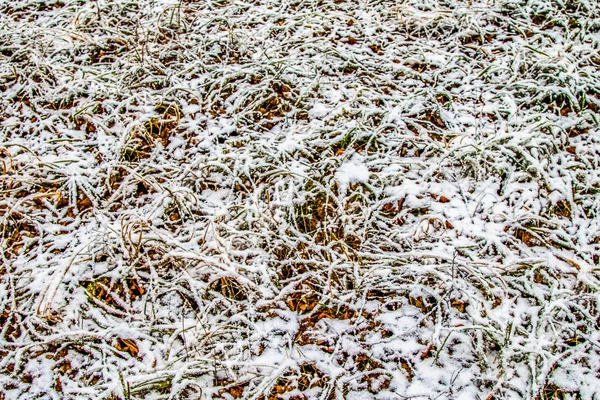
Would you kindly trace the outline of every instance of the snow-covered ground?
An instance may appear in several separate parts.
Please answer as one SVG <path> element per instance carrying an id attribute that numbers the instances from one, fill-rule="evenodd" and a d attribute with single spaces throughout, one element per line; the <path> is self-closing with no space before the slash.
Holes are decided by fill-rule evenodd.
<path id="1" fill-rule="evenodd" d="M 200 1 L 116 0 L 0 0 L 0 242 L 0 399 L 488 399 L 595 399 L 600 391 L 600 276 L 600 6 L 594 0 L 428 0 L 204 0 Z"/>

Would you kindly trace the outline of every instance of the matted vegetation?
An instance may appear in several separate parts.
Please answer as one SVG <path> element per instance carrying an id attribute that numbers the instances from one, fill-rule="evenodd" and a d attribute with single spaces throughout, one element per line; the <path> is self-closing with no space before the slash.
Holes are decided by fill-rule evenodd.
<path id="1" fill-rule="evenodd" d="M 599 303 L 600 212 L 600 11 L 597 2 L 580 0 L 421 1 L 259 0 L 158 1 L 0 0 L 0 259 L 0 398 L 193 399 L 392 399 L 396 398 L 593 399 L 600 386 Z"/>

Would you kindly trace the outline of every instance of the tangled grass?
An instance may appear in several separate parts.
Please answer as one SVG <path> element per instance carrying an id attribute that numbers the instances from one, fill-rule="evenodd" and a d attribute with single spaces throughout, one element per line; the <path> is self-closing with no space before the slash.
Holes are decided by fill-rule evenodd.
<path id="1" fill-rule="evenodd" d="M 600 235 L 599 205 L 600 15 L 597 3 L 582 0 L 480 1 L 209 0 L 205 1 L 0 0 L 0 149 L 2 176 L 0 183 L 0 398 L 194 399 L 323 399 L 464 398 L 593 399 L 597 394 L 600 366 L 598 323 Z"/>

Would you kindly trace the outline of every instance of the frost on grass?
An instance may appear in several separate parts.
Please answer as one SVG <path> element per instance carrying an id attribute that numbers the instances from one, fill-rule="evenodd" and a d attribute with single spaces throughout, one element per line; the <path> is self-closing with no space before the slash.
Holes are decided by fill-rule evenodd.
<path id="1" fill-rule="evenodd" d="M 0 206 L 0 397 L 129 399 L 174 398 L 270 399 L 459 398 L 593 398 L 599 386 L 600 363 L 598 325 L 600 234 L 599 206 L 600 14 L 596 2 L 547 0 L 479 2 L 439 1 L 138 1 L 5 1 L 0 1 L 0 152 L 2 172 Z"/>

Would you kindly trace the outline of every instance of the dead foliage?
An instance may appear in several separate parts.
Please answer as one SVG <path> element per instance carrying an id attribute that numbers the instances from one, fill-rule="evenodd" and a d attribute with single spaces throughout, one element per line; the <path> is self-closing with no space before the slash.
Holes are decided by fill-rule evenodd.
<path id="1" fill-rule="evenodd" d="M 320 300 L 320 296 L 314 291 L 309 291 L 307 292 L 296 292 L 289 295 L 286 300 L 286 303 L 290 310 L 301 314 L 305 314 L 312 311 L 318 304 Z"/>
<path id="2" fill-rule="evenodd" d="M 135 341 L 131 339 L 127 339 L 119 338 L 116 341 L 115 348 L 120 351 L 123 352 L 129 353 L 132 357 L 138 357 L 139 349 Z"/>
<path id="3" fill-rule="evenodd" d="M 179 124 L 181 116 L 181 112 L 178 106 L 174 104 L 168 105 L 160 104 L 155 107 L 155 112 L 160 116 L 151 118 L 143 123 L 142 127 L 136 127 L 130 136 L 122 151 L 121 156 L 122 160 L 131 163 L 136 163 L 149 157 L 158 142 L 164 147 L 168 145 L 170 137 Z"/>
<path id="4" fill-rule="evenodd" d="M 35 224 L 21 213 L 13 212 L 9 216 L 3 215 L 0 207 L 0 216 L 4 221 L 1 227 L 1 240 L 4 256 L 8 259 L 15 257 L 31 248 L 31 246 L 36 242 L 35 238 L 39 236 L 39 232 Z"/>
<path id="5" fill-rule="evenodd" d="M 207 289 L 206 296 L 210 296 L 211 292 L 217 293 L 223 296 L 228 299 L 236 301 L 242 301 L 248 299 L 248 295 L 243 285 L 236 279 L 232 277 L 223 276 L 213 281 L 208 285 Z"/>
<path id="6" fill-rule="evenodd" d="M 81 280 L 80 285 L 84 287 L 90 299 L 102 302 L 112 308 L 120 311 L 124 311 L 130 308 L 133 302 L 140 298 L 146 291 L 136 278 L 117 279 L 104 276 L 91 280 Z"/>
<path id="7" fill-rule="evenodd" d="M 536 396 L 534 400 L 561 400 L 570 398 L 581 399 L 581 397 L 577 391 L 565 390 L 561 388 L 552 382 L 547 382 L 544 386 Z"/>

